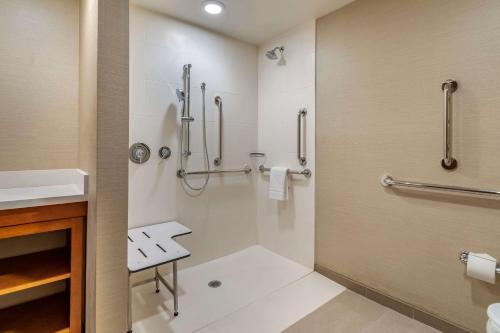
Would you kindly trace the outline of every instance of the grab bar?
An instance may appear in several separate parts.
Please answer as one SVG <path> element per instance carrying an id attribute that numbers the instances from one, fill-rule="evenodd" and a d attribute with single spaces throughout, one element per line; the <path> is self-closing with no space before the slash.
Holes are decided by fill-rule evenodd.
<path id="1" fill-rule="evenodd" d="M 459 259 L 463 264 L 467 264 L 470 252 L 468 251 L 461 251 L 459 254 Z M 500 264 L 497 264 L 496 268 L 495 270 L 496 274 L 500 274 Z"/>
<path id="2" fill-rule="evenodd" d="M 467 187 L 445 185 L 441 185 L 428 183 L 424 183 L 401 180 L 397 180 L 388 175 L 384 175 L 380 181 L 382 186 L 387 187 L 403 187 L 419 189 L 437 191 L 452 192 L 472 195 L 483 196 L 489 196 L 500 197 L 500 191 L 488 189 L 471 188 Z"/>
<path id="3" fill-rule="evenodd" d="M 194 118 L 191 117 L 190 108 L 191 74 L 191 70 L 192 64 L 187 64 L 183 66 L 184 76 L 184 92 L 185 94 L 183 106 L 182 120 L 186 122 L 186 128 L 187 133 L 186 140 L 186 146 L 184 151 L 182 152 L 185 157 L 191 156 L 190 143 L 190 122 L 194 121 Z"/>
<path id="4" fill-rule="evenodd" d="M 248 166 L 244 166 L 244 168 L 242 169 L 234 169 L 218 170 L 202 171 L 198 171 L 186 172 L 185 170 L 181 169 L 177 170 L 177 175 L 179 178 L 183 178 L 184 176 L 195 175 L 217 174 L 238 173 L 243 173 L 248 174 L 253 170 Z"/>
<path id="5" fill-rule="evenodd" d="M 303 166 L 307 164 L 307 160 L 305 154 L 306 147 L 305 146 L 305 117 L 307 113 L 307 109 L 303 107 L 298 113 L 298 128 L 297 157 L 301 166 Z"/>
<path id="6" fill-rule="evenodd" d="M 215 99 L 215 103 L 218 107 L 219 113 L 219 128 L 218 157 L 215 157 L 214 161 L 214 165 L 217 166 L 221 165 L 223 152 L 222 151 L 222 143 L 223 127 L 222 129 L 223 123 L 222 121 L 223 117 L 223 108 L 222 99 L 220 96 L 216 96 Z"/>
<path id="7" fill-rule="evenodd" d="M 452 156 L 452 94 L 457 90 L 458 86 L 457 81 L 453 80 L 447 80 L 443 82 L 441 87 L 444 93 L 444 121 L 443 119 L 444 127 L 444 141 L 443 154 L 444 156 L 441 162 L 441 164 L 444 169 L 451 170 L 456 169 L 458 164 L 456 160 Z"/>
<path id="8" fill-rule="evenodd" d="M 305 169 L 301 171 L 291 170 L 290 169 L 286 172 L 289 174 L 302 175 L 306 177 L 306 178 L 310 178 L 312 176 L 312 172 L 311 170 L 306 168 L 307 169 Z M 265 165 L 260 165 L 259 167 L 259 171 L 262 173 L 271 171 L 271 168 L 267 168 L 263 166 Z"/>

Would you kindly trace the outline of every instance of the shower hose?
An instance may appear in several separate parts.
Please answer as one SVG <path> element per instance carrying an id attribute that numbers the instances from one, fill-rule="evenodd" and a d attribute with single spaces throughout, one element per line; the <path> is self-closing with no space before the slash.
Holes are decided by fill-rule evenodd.
<path id="1" fill-rule="evenodd" d="M 206 87 L 206 83 L 203 82 L 201 85 L 202 99 L 202 119 L 203 141 L 203 145 L 205 161 L 207 172 L 203 185 L 199 187 L 196 187 L 190 184 L 185 175 L 182 178 L 184 183 L 187 187 L 193 191 L 197 191 L 201 194 L 207 186 L 210 178 L 210 163 L 209 159 L 207 143 L 206 118 L 206 93 L 205 95 Z M 182 155 L 184 141 L 185 143 L 184 136 L 186 135 L 185 122 L 182 122 L 181 133 L 180 147 L 181 157 L 181 169 L 185 171 L 184 164 L 185 156 Z"/>

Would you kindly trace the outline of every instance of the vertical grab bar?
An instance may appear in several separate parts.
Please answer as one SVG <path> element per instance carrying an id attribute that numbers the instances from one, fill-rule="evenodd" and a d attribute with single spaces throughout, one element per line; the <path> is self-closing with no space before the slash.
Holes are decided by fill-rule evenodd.
<path id="1" fill-rule="evenodd" d="M 297 153 L 297 157 L 301 166 L 303 166 L 307 164 L 307 160 L 305 154 L 306 149 L 305 144 L 305 117 L 307 113 L 307 109 L 303 107 L 298 113 L 298 132 Z"/>
<path id="2" fill-rule="evenodd" d="M 184 89 L 185 95 L 183 115 L 182 120 L 186 122 L 187 133 L 186 138 L 186 148 L 182 155 L 186 156 L 186 157 L 191 155 L 190 146 L 190 122 L 194 120 L 191 116 L 190 111 L 190 77 L 192 64 L 185 64 L 183 70 L 184 68 Z"/>
<path id="3" fill-rule="evenodd" d="M 456 160 L 452 156 L 452 112 L 453 108 L 452 103 L 452 94 L 457 90 L 458 86 L 457 81 L 449 79 L 442 83 L 442 90 L 444 93 L 444 141 L 443 154 L 444 156 L 441 162 L 441 164 L 444 169 L 451 170 L 456 169 L 458 164 Z"/>
<path id="4" fill-rule="evenodd" d="M 222 99 L 220 96 L 216 96 L 215 99 L 215 103 L 218 107 L 219 113 L 219 125 L 218 152 L 218 157 L 215 157 L 214 161 L 214 165 L 217 166 L 221 165 L 222 159 L 222 153 L 223 155 L 222 148 L 223 128 L 222 129 L 223 123 L 223 106 Z"/>

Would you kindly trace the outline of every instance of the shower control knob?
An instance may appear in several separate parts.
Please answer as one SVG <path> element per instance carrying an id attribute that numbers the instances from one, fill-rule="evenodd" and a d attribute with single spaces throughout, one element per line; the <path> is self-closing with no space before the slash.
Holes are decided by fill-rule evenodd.
<path id="1" fill-rule="evenodd" d="M 129 157 L 132 162 L 138 164 L 142 164 L 148 161 L 150 157 L 150 150 L 148 146 L 146 144 L 142 143 L 134 143 L 130 148 L 129 153 Z"/>
<path id="2" fill-rule="evenodd" d="M 171 149 L 168 147 L 166 146 L 162 146 L 159 151 L 159 155 L 161 159 L 168 159 L 171 155 Z"/>

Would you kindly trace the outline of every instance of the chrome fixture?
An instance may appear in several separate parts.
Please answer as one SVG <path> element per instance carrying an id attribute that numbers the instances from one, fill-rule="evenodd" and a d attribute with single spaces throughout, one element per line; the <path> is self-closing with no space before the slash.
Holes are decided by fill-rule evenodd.
<path id="1" fill-rule="evenodd" d="M 216 96 L 215 99 L 215 104 L 217 105 L 219 113 L 219 130 L 218 155 L 219 156 L 214 159 L 214 165 L 217 166 L 221 165 L 223 152 L 222 150 L 223 130 L 223 106 L 222 99 L 220 96 Z"/>
<path id="2" fill-rule="evenodd" d="M 190 123 L 194 121 L 194 119 L 191 115 L 190 110 L 190 106 L 191 70 L 192 64 L 187 64 L 183 66 L 183 75 L 184 85 L 183 89 L 177 89 L 176 92 L 179 102 L 182 102 L 182 106 L 181 121 L 183 130 L 182 137 L 185 141 L 185 147 L 182 152 L 183 156 L 187 157 L 191 155 L 190 146 Z"/>
<path id="3" fill-rule="evenodd" d="M 142 143 L 135 143 L 130 147 L 129 152 L 129 159 L 134 163 L 138 164 L 142 164 L 148 161 L 150 157 L 150 150 L 148 146 L 146 144 Z"/>
<path id="4" fill-rule="evenodd" d="M 306 147 L 305 134 L 306 130 L 305 119 L 307 113 L 307 109 L 303 107 L 298 113 L 298 130 L 297 138 L 298 136 L 297 151 L 297 157 L 301 166 L 305 166 L 307 164 L 307 160 L 305 155 Z"/>
<path id="5" fill-rule="evenodd" d="M 222 284 L 222 282 L 218 280 L 213 280 L 209 282 L 208 285 L 211 288 L 217 288 L 221 286 Z"/>
<path id="6" fill-rule="evenodd" d="M 252 152 L 250 154 L 249 152 L 249 157 L 252 158 L 259 158 L 267 156 L 264 154 L 266 153 Z"/>
<path id="7" fill-rule="evenodd" d="M 428 183 L 424 183 L 401 180 L 397 180 L 388 175 L 383 175 L 380 181 L 382 186 L 387 187 L 402 187 L 433 191 L 450 192 L 478 196 L 485 196 L 500 197 L 500 191 L 496 190 L 464 187 L 459 186 L 441 185 Z"/>
<path id="8" fill-rule="evenodd" d="M 159 157 L 162 159 L 168 159 L 171 155 L 171 149 L 169 147 L 165 146 L 164 146 L 162 147 L 161 147 L 158 153 L 159 153 Z"/>
<path id="9" fill-rule="evenodd" d="M 447 80 L 443 82 L 441 87 L 444 94 L 444 121 L 443 119 L 444 127 L 444 146 L 443 153 L 444 157 L 441 162 L 441 164 L 444 169 L 451 170 L 456 169 L 458 164 L 456 160 L 452 156 L 452 138 L 453 140 L 452 131 L 452 94 L 457 90 L 458 86 L 457 81 L 453 80 Z"/>
<path id="10" fill-rule="evenodd" d="M 471 252 L 467 251 L 461 251 L 459 254 L 459 259 L 463 264 L 467 264 L 468 263 L 469 253 Z M 500 274 L 500 264 L 497 264 L 495 270 L 496 274 Z"/>
<path id="11" fill-rule="evenodd" d="M 312 176 L 312 172 L 311 170 L 306 168 L 307 169 L 305 169 L 301 171 L 292 170 L 288 169 L 287 172 L 288 174 L 297 175 L 302 175 L 306 177 L 306 178 L 310 178 Z M 263 166 L 265 165 L 260 165 L 259 167 L 259 171 L 262 173 L 271 171 L 271 168 L 267 168 Z"/>
<path id="12" fill-rule="evenodd" d="M 181 137 L 179 141 L 180 163 L 180 169 L 177 174 L 182 178 L 184 183 L 190 190 L 198 192 L 197 195 L 202 193 L 208 184 L 210 176 L 210 164 L 207 141 L 206 120 L 206 85 L 203 81 L 200 86 L 202 94 L 202 126 L 203 150 L 206 167 L 206 177 L 204 183 L 199 187 L 192 186 L 188 181 L 185 176 L 190 175 L 185 170 L 184 164 L 186 159 L 191 155 L 190 146 L 190 124 L 194 119 L 190 114 L 190 86 L 191 64 L 183 65 L 184 90 L 177 90 L 177 94 L 180 103 L 182 101 L 181 127 Z"/>
<path id="13" fill-rule="evenodd" d="M 273 49 L 266 52 L 266 57 L 271 60 L 277 60 L 278 58 L 277 50 L 278 51 L 279 51 L 282 56 L 285 49 L 284 46 L 278 46 Z"/>
<path id="14" fill-rule="evenodd" d="M 252 170 L 249 166 L 248 166 L 244 166 L 244 168 L 240 169 L 233 169 L 219 170 L 199 171 L 188 172 L 183 169 L 178 170 L 176 175 L 180 178 L 184 178 L 185 176 L 196 175 L 217 174 L 239 173 L 241 173 L 249 174 Z"/>

